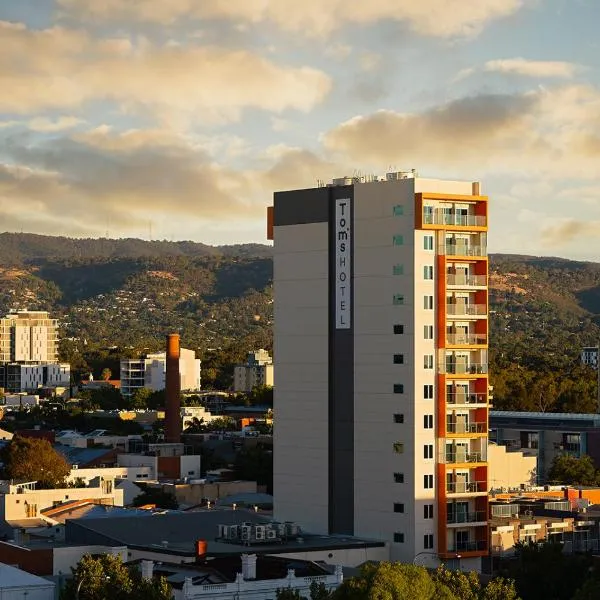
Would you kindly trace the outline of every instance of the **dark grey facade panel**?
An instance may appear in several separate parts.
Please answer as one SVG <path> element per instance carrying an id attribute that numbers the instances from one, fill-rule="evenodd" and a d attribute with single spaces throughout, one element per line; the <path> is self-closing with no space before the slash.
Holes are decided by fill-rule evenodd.
<path id="1" fill-rule="evenodd" d="M 328 222 L 329 218 L 329 190 L 333 188 L 311 188 L 313 189 L 297 190 L 274 193 L 274 211 L 273 222 L 274 226 L 292 225 L 314 223 Z"/>

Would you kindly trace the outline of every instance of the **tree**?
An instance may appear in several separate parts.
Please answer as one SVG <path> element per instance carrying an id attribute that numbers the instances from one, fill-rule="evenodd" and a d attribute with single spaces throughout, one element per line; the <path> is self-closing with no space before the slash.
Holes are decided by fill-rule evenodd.
<path id="1" fill-rule="evenodd" d="M 107 554 L 96 557 L 85 555 L 78 564 L 76 568 L 72 569 L 73 577 L 65 585 L 60 596 L 61 600 L 105 600 L 109 598 L 113 600 L 172 600 L 173 595 L 169 586 L 164 578 L 149 580 L 143 579 L 138 569 L 130 568 L 123 564 L 120 557 Z"/>
<path id="2" fill-rule="evenodd" d="M 134 506 L 154 505 L 159 508 L 176 510 L 178 507 L 178 503 L 176 499 L 173 495 L 163 491 L 162 489 L 144 486 L 145 488 L 133 501 Z"/>
<path id="3" fill-rule="evenodd" d="M 1 460 L 4 464 L 4 478 L 22 481 L 36 481 L 39 489 L 62 487 L 66 478 L 70 473 L 71 469 L 64 457 L 53 448 L 47 440 L 43 439 L 28 438 L 17 436 L 2 451 L 0 455 Z"/>
<path id="4" fill-rule="evenodd" d="M 152 394 L 152 390 L 146 387 L 142 387 L 134 390 L 132 395 L 129 400 L 129 407 L 133 409 L 143 409 L 147 408 L 148 402 Z"/>
<path id="5" fill-rule="evenodd" d="M 477 574 L 473 572 L 465 573 L 461 571 L 447 569 L 442 565 L 437 570 L 434 577 L 437 583 L 445 586 L 452 595 L 461 600 L 479 600 L 481 589 L 481 585 Z"/>
<path id="6" fill-rule="evenodd" d="M 276 591 L 276 600 L 308 600 L 303 596 L 301 595 L 299 591 L 294 589 L 288 588 L 282 588 L 277 590 Z"/>
<path id="7" fill-rule="evenodd" d="M 334 596 L 334 592 L 328 590 L 323 582 L 319 582 L 313 581 L 310 586 L 310 600 L 332 600 Z"/>
<path id="8" fill-rule="evenodd" d="M 108 381 L 111 379 L 112 375 L 112 371 L 108 368 L 104 368 L 101 373 L 101 379 L 104 381 Z"/>
<path id="9" fill-rule="evenodd" d="M 271 448 L 264 447 L 261 443 L 255 446 L 242 449 L 237 453 L 234 465 L 235 474 L 236 478 L 243 480 L 255 481 L 260 485 L 266 485 L 268 493 L 272 493 L 273 485 L 273 452 Z"/>
<path id="10" fill-rule="evenodd" d="M 481 591 L 479 596 L 480 600 L 520 600 L 513 580 L 505 579 L 501 577 L 497 577 L 488 582 L 488 584 Z"/>
<path id="11" fill-rule="evenodd" d="M 564 454 L 555 456 L 548 474 L 548 481 L 568 485 L 596 485 L 598 475 L 593 461 L 590 456 L 584 455 L 580 458 Z"/>

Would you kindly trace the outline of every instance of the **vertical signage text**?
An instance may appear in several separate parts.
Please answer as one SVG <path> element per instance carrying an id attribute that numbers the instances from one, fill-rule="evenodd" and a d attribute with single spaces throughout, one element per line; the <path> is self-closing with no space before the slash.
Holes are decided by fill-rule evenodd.
<path id="1" fill-rule="evenodd" d="M 336 266 L 335 273 L 335 311 L 336 329 L 350 329 L 351 323 L 351 222 L 350 199 L 335 200 L 335 262 Z"/>

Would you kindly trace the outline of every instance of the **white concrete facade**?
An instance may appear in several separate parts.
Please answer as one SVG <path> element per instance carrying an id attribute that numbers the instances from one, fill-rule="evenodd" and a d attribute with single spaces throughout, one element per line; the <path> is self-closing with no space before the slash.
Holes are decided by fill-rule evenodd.
<path id="1" fill-rule="evenodd" d="M 273 386 L 274 382 L 274 370 L 272 358 L 266 350 L 262 349 L 248 353 L 247 363 L 234 366 L 234 392 L 251 392 L 253 388 L 263 386 Z"/>
<path id="2" fill-rule="evenodd" d="M 58 323 L 56 319 L 51 319 L 46 311 L 24 311 L 10 312 L 6 317 L 0 319 L 0 363 L 18 362 L 29 363 L 56 363 L 58 359 Z"/>
<path id="3" fill-rule="evenodd" d="M 447 561 L 461 553 L 461 566 L 478 569 L 487 541 L 487 516 L 474 522 L 474 515 L 487 511 L 487 254 L 485 232 L 488 217 L 478 217 L 488 199 L 479 195 L 479 184 L 408 177 L 383 180 L 353 183 L 353 248 L 353 373 L 353 427 L 352 466 L 354 497 L 353 535 L 388 541 L 391 559 L 411 562 L 417 555 L 430 554 Z M 330 344 L 331 292 L 330 222 L 311 222 L 308 217 L 306 223 L 274 225 L 274 352 L 278 383 L 275 389 L 274 470 L 275 519 L 297 521 L 307 531 L 326 534 L 330 528 L 330 437 L 331 351 Z M 468 306 L 486 305 L 480 316 L 483 324 L 475 324 L 469 309 L 463 322 L 446 306 L 462 293 Z M 479 370 L 469 370 L 461 382 L 446 364 L 464 363 Z M 466 380 L 465 406 L 460 405 L 456 390 Z M 477 396 L 482 401 L 468 407 L 469 398 Z M 465 266 L 464 279 L 454 273 Z M 468 258 L 454 250 L 458 245 Z"/>

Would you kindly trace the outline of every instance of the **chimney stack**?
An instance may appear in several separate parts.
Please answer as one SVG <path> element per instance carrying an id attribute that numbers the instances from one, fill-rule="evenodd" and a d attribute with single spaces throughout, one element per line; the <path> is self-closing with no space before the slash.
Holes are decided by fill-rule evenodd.
<path id="1" fill-rule="evenodd" d="M 165 441 L 168 443 L 179 443 L 181 439 L 180 391 L 180 375 L 179 370 L 180 348 L 180 341 L 179 334 L 167 334 L 166 361 L 166 395 L 165 418 Z"/>

